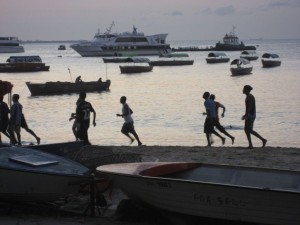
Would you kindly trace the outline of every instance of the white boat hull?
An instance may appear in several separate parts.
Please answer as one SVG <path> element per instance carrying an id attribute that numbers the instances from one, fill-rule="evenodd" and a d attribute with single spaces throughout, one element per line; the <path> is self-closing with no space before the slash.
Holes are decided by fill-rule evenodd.
<path id="1" fill-rule="evenodd" d="M 266 186 L 265 188 L 253 187 L 248 187 L 245 185 L 238 185 L 222 184 L 222 182 L 197 181 L 189 179 L 183 179 L 164 177 L 156 177 L 133 174 L 129 174 L 123 175 L 118 172 L 114 172 L 110 173 L 105 166 L 97 167 L 97 171 L 109 175 L 118 186 L 131 198 L 148 204 L 163 210 L 189 215 L 219 219 L 267 224 L 288 225 L 293 225 L 300 224 L 300 192 L 279 190 L 271 190 Z M 233 176 L 227 176 L 228 171 L 221 171 L 216 174 L 221 179 L 228 177 L 238 180 L 235 182 L 243 182 L 243 176 L 238 178 L 238 172 Z M 287 181 L 298 185 L 299 181 L 299 174 Z M 256 184 L 257 176 L 250 171 L 248 179 L 254 179 L 250 182 Z M 209 170 L 205 170 L 207 179 L 215 180 L 215 177 L 211 177 Z M 260 179 L 267 180 L 268 174 L 264 174 Z M 272 180 L 281 179 L 280 177 L 276 178 L 274 173 Z M 123 170 L 126 171 L 126 165 L 122 165 Z"/>
<path id="2" fill-rule="evenodd" d="M 21 53 L 25 51 L 23 46 L 0 46 L 0 53 Z"/>

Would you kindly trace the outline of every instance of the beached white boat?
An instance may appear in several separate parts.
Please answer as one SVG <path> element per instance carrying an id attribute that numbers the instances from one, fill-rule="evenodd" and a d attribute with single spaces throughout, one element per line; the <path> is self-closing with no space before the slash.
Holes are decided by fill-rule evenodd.
<path id="1" fill-rule="evenodd" d="M 90 170 L 80 164 L 62 157 L 55 155 L 28 148 L 16 147 L 9 147 L 2 145 L 0 147 L 0 197 L 1 201 L 39 202 L 43 202 L 55 200 L 65 197 L 69 194 L 77 193 L 80 189 L 91 181 Z"/>
<path id="2" fill-rule="evenodd" d="M 202 164 L 201 163 L 145 162 L 143 163 L 138 163 L 116 164 L 101 166 L 96 169 L 101 174 L 108 175 L 131 199 L 146 203 L 159 209 L 182 214 L 203 217 L 235 221 L 267 224 L 284 225 L 300 225 L 300 172 L 271 169 L 234 166 Z"/>
<path id="3" fill-rule="evenodd" d="M 229 62 L 230 59 L 225 53 L 221 52 L 210 52 L 208 55 L 207 59 L 206 57 L 206 62 L 209 63 L 224 63 Z"/>
<path id="4" fill-rule="evenodd" d="M 237 76 L 251 74 L 253 67 L 247 59 L 241 58 L 239 59 L 235 59 L 231 62 L 230 66 L 231 64 L 230 70 L 232 74 L 232 76 Z"/>
<path id="5" fill-rule="evenodd" d="M 281 60 L 279 58 L 278 54 L 270 53 L 264 53 L 262 56 L 262 63 L 263 67 L 267 67 L 265 68 L 272 67 L 276 67 L 281 65 Z"/>
<path id="6" fill-rule="evenodd" d="M 146 36 L 142 33 L 137 32 L 137 27 L 133 26 L 133 32 L 111 33 L 111 30 L 115 23 L 111 23 L 113 24 L 102 35 L 99 31 L 95 35 L 93 40 L 71 45 L 70 47 L 80 54 L 81 56 L 86 57 L 111 56 L 136 56 L 155 55 L 159 55 L 162 53 L 167 53 L 171 52 L 170 45 L 166 43 L 167 34 L 158 34 Z"/>
<path id="7" fill-rule="evenodd" d="M 0 53 L 21 53 L 25 51 L 23 46 L 20 45 L 20 42 L 17 37 L 0 37 Z"/>

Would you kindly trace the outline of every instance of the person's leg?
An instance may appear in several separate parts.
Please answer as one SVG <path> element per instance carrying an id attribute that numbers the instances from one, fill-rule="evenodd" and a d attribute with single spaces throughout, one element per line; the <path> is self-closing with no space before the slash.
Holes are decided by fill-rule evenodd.
<path id="1" fill-rule="evenodd" d="M 227 136 L 232 140 L 232 144 L 234 144 L 234 142 L 235 138 L 228 133 L 222 125 L 221 125 L 218 121 L 215 126 L 219 131 Z"/>
<path id="2" fill-rule="evenodd" d="M 214 134 L 222 140 L 222 145 L 226 144 L 225 143 L 225 138 L 220 135 L 219 133 L 214 130 L 211 132 Z"/>
<path id="3" fill-rule="evenodd" d="M 23 128 L 29 133 L 36 138 L 38 144 L 40 144 L 40 139 L 32 130 L 27 127 Z"/>
<path id="4" fill-rule="evenodd" d="M 262 147 L 266 147 L 265 146 L 267 142 L 267 139 L 265 139 L 259 134 L 255 131 L 253 130 L 252 129 L 250 133 L 252 134 L 261 140 L 263 144 Z"/>
<path id="5" fill-rule="evenodd" d="M 133 138 L 129 135 L 128 126 L 129 124 L 128 123 L 124 123 L 122 127 L 121 132 L 130 139 L 130 144 L 132 144 L 133 143 L 135 139 Z"/>
<path id="6" fill-rule="evenodd" d="M 253 149 L 253 147 L 250 133 L 252 129 L 253 125 L 253 121 L 247 120 L 246 118 L 245 123 L 245 125 L 244 130 L 249 144 L 248 148 L 251 149 Z"/>

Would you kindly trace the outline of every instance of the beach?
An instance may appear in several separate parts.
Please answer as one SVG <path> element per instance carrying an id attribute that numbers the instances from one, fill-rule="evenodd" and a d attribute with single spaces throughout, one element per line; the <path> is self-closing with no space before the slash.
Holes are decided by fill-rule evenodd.
<path id="1" fill-rule="evenodd" d="M 177 146 L 93 146 L 85 147 L 86 153 L 88 150 L 95 151 L 109 152 L 111 151 L 119 156 L 119 160 L 124 154 L 122 161 L 126 161 L 126 157 L 131 154 L 140 156 L 141 161 L 149 162 L 154 161 L 167 162 L 176 161 L 197 162 L 215 164 L 222 164 L 244 166 L 272 168 L 288 170 L 300 171 L 300 148 L 267 147 L 263 148 L 257 147 L 253 149 L 248 149 L 244 147 L 209 147 L 195 146 L 191 147 Z M 145 225 L 152 224 L 159 224 L 152 221 L 130 222 L 120 221 L 116 218 L 114 213 L 118 203 L 122 198 L 126 198 L 126 196 L 117 193 L 114 187 L 112 193 L 105 193 L 105 196 L 111 195 L 109 200 L 111 207 L 100 217 L 96 212 L 96 217 L 73 215 L 58 213 L 49 213 L 46 211 L 36 211 L 21 210 L 11 211 L 10 214 L 2 213 L 3 209 L 1 210 L 0 219 L 0 224 L 7 225 L 68 225 L 86 224 L 87 225 L 114 225 L 141 224 Z"/>

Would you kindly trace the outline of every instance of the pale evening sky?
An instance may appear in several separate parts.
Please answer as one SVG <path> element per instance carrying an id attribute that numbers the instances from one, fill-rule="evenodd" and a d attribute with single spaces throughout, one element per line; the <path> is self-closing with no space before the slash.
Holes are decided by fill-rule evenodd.
<path id="1" fill-rule="evenodd" d="M 22 40 L 90 40 L 98 29 L 102 32 L 114 21 L 116 26 L 111 30 L 115 32 L 132 31 L 133 24 L 138 28 L 138 32 L 143 32 L 147 35 L 161 33 L 168 33 L 168 40 L 219 40 L 235 26 L 236 32 L 241 40 L 254 38 L 289 39 L 300 39 L 300 0 L 185 0 L 86 0 L 0 0 L 0 36 L 17 36 Z"/>

